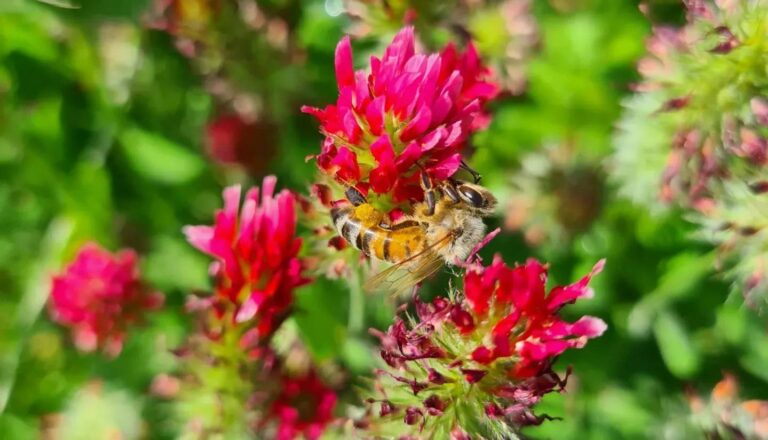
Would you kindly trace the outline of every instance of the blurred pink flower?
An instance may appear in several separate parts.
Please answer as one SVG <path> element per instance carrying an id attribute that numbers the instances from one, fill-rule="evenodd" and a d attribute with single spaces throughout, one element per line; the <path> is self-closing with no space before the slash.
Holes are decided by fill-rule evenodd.
<path id="1" fill-rule="evenodd" d="M 265 422 L 274 420 L 278 423 L 276 440 L 290 440 L 300 437 L 310 440 L 319 439 L 327 425 L 334 420 L 334 411 L 338 399 L 336 393 L 321 381 L 315 371 L 311 370 L 301 377 L 282 377 L 280 393 L 271 405 L 269 416 Z"/>
<path id="2" fill-rule="evenodd" d="M 465 52 L 459 54 L 452 44 L 436 54 L 416 54 L 413 28 L 407 26 L 397 34 L 381 58 L 371 57 L 369 72 L 353 69 L 352 51 L 349 37 L 345 37 L 337 46 L 335 63 L 339 97 L 335 105 L 329 105 L 323 109 L 305 106 L 301 110 L 316 117 L 321 122 L 321 130 L 327 137 L 317 158 L 319 168 L 343 184 L 356 187 L 365 193 L 370 189 L 377 194 L 389 194 L 395 203 L 421 199 L 423 193 L 418 183 L 423 169 L 435 181 L 445 180 L 458 170 L 461 160 L 461 150 L 472 133 L 487 126 L 490 120 L 482 107 L 498 94 L 498 86 L 487 79 L 489 71 L 481 62 L 473 45 L 469 44 Z"/>
<path id="3" fill-rule="evenodd" d="M 211 270 L 216 279 L 215 292 L 212 305 L 221 318 L 230 310 L 235 323 L 251 322 L 255 323 L 254 333 L 247 335 L 249 340 L 258 340 L 269 336 L 285 318 L 293 301 L 293 290 L 310 281 L 302 275 L 303 264 L 298 255 L 302 240 L 296 236 L 296 198 L 291 192 L 284 190 L 275 195 L 276 177 L 270 175 L 264 179 L 261 189 L 254 187 L 246 194 L 244 202 L 240 208 L 241 186 L 230 186 L 223 191 L 224 208 L 216 212 L 214 226 L 188 226 L 183 229 L 188 240 L 193 246 L 215 258 Z"/>
<path id="4" fill-rule="evenodd" d="M 172 399 L 178 396 L 182 384 L 181 380 L 176 377 L 163 373 L 161 373 L 153 378 L 149 388 L 150 394 L 156 397 L 164 399 Z"/>
<path id="5" fill-rule="evenodd" d="M 63 273 L 53 277 L 49 306 L 50 315 L 54 321 L 71 328 L 74 341 L 78 349 L 85 352 L 90 352 L 99 348 L 112 357 L 121 352 L 126 334 L 130 327 L 141 322 L 145 312 L 159 308 L 162 304 L 164 299 L 163 295 L 150 289 L 140 280 L 136 253 L 131 249 L 122 250 L 113 255 L 101 248 L 95 243 L 90 242 L 82 246 L 75 258 L 65 269 Z"/>

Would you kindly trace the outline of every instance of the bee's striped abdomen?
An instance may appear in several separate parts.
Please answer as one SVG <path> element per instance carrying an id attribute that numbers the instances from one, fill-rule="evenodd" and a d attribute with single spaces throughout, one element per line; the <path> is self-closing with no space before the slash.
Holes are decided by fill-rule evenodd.
<path id="1" fill-rule="evenodd" d="M 351 207 L 333 208 L 331 214 L 335 227 L 341 236 L 351 245 L 364 253 L 377 259 L 395 263 L 405 260 L 419 252 L 424 248 L 425 233 L 423 228 L 418 222 L 406 221 L 387 227 L 383 227 L 378 224 L 370 224 L 355 215 L 355 208 Z"/>
<path id="2" fill-rule="evenodd" d="M 333 208 L 331 211 L 331 216 L 335 227 L 341 236 L 350 244 L 359 249 L 361 248 L 361 243 L 359 243 L 358 238 L 361 227 L 361 222 L 357 219 L 353 218 L 353 208 L 349 207 L 345 207 L 341 208 Z"/>

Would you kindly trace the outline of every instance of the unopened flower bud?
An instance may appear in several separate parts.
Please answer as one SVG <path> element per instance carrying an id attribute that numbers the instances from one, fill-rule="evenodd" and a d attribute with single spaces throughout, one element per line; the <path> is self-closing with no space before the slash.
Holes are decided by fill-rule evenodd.
<path id="1" fill-rule="evenodd" d="M 414 407 L 410 407 L 406 409 L 404 418 L 404 422 L 408 425 L 413 425 L 419 422 L 423 417 L 423 412 L 418 408 Z"/>
<path id="2" fill-rule="evenodd" d="M 488 372 L 484 370 L 468 369 L 461 369 L 461 371 L 464 375 L 465 379 L 470 383 L 476 383 L 483 379 Z"/>
<path id="3" fill-rule="evenodd" d="M 434 369 L 429 369 L 428 379 L 430 383 L 438 385 L 441 385 L 446 383 L 446 377 L 441 374 Z"/>
<path id="4" fill-rule="evenodd" d="M 446 407 L 445 402 L 440 399 L 437 395 L 432 395 L 424 401 L 424 405 L 427 410 L 428 414 L 432 416 L 438 416 L 442 414 Z"/>
<path id="5" fill-rule="evenodd" d="M 396 411 L 396 407 L 389 401 L 387 400 L 383 400 L 380 404 L 380 409 L 379 416 L 384 417 L 393 413 Z"/>

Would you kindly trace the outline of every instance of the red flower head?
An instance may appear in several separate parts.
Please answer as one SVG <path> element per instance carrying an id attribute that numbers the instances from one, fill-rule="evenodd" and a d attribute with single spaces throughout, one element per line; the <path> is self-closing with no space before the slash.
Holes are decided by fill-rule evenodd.
<path id="1" fill-rule="evenodd" d="M 50 314 L 53 320 L 71 328 L 75 345 L 82 351 L 89 352 L 100 348 L 113 357 L 120 353 L 127 330 L 132 325 L 140 322 L 146 311 L 156 309 L 162 305 L 164 298 L 162 294 L 150 290 L 140 280 L 136 253 L 132 250 L 122 250 L 116 254 L 111 254 L 94 243 L 87 243 L 79 251 L 74 261 L 60 275 L 53 277 L 49 306 Z"/>
<path id="2" fill-rule="evenodd" d="M 434 181 L 445 180 L 456 172 L 460 166 L 462 148 L 471 134 L 489 124 L 489 118 L 482 107 L 499 92 L 497 85 L 485 79 L 489 74 L 471 42 L 464 53 L 458 53 L 453 45 L 449 45 L 439 54 L 416 53 L 413 28 L 407 27 L 400 31 L 386 50 L 382 58 L 371 57 L 370 72 L 353 70 L 352 52 L 349 37 L 345 37 L 336 48 L 336 74 L 339 91 L 338 102 L 323 109 L 305 106 L 301 110 L 318 118 L 326 138 L 321 153 L 317 157 L 319 167 L 342 184 L 354 186 L 366 193 L 369 188 L 376 194 L 388 194 L 395 203 L 421 199 L 420 174 L 424 169 Z"/>
<path id="3" fill-rule="evenodd" d="M 244 202 L 240 210 L 241 187 L 237 186 L 226 187 L 223 194 L 224 208 L 216 213 L 214 226 L 188 226 L 183 229 L 192 246 L 218 259 L 212 266 L 212 272 L 216 279 L 215 293 L 213 304 L 220 317 L 231 311 L 231 317 L 238 323 L 254 320 L 256 324 L 256 334 L 249 335 L 259 338 L 268 337 L 286 316 L 292 303 L 294 289 L 308 282 L 302 275 L 302 261 L 297 257 L 301 244 L 301 239 L 295 236 L 296 223 L 295 196 L 286 189 L 274 196 L 275 176 L 269 176 L 264 179 L 260 192 L 257 186 L 246 194 Z"/>
<path id="4" fill-rule="evenodd" d="M 557 313 L 562 307 L 584 297 L 591 297 L 593 293 L 588 284 L 592 276 L 602 270 L 605 261 L 600 261 L 589 274 L 576 283 L 566 286 L 557 286 L 546 295 L 545 288 L 548 270 L 536 260 L 530 260 L 523 266 L 508 268 L 497 254 L 490 267 L 467 271 L 465 278 L 465 297 L 477 322 L 487 322 L 489 317 L 494 321 L 486 344 L 474 349 L 472 359 L 486 366 L 498 358 L 514 356 L 520 359 L 511 373 L 518 378 L 525 378 L 534 376 L 549 368 L 554 358 L 569 348 L 582 348 L 589 338 L 600 336 L 608 327 L 600 318 L 583 317 L 574 323 L 568 323 L 560 319 Z"/>
<path id="5" fill-rule="evenodd" d="M 274 420 L 277 424 L 276 440 L 291 440 L 302 436 L 308 440 L 319 439 L 328 424 L 334 420 L 333 414 L 337 400 L 337 394 L 319 379 L 314 371 L 310 371 L 301 377 L 282 377 L 281 382 L 281 390 L 279 395 L 272 403 L 268 420 Z"/>
<path id="6" fill-rule="evenodd" d="M 574 284 L 556 287 L 546 294 L 546 267 L 534 260 L 514 268 L 507 267 L 497 255 L 490 267 L 468 267 L 464 280 L 464 297 L 448 299 L 438 297 L 430 303 L 423 303 L 416 299 L 416 318 L 409 324 L 398 318 L 387 332 L 379 334 L 382 342 L 381 356 L 389 367 L 379 372 L 377 388 L 385 395 L 380 401 L 379 418 L 369 422 L 374 435 L 386 436 L 391 432 L 402 432 L 403 423 L 414 427 L 413 434 L 422 433 L 427 437 L 447 432 L 464 432 L 472 438 L 511 438 L 521 426 L 542 423 L 546 417 L 535 416 L 531 409 L 547 393 L 564 388 L 567 377 L 562 379 L 551 369 L 556 358 L 569 348 L 582 348 L 589 339 L 601 336 L 607 325 L 596 317 L 583 317 L 572 324 L 563 320 L 557 314 L 563 306 L 593 294 L 587 283 L 604 266 L 601 260 L 587 276 Z M 465 426 L 464 420 L 474 421 Z M 448 412 L 450 417 L 439 417 Z"/>

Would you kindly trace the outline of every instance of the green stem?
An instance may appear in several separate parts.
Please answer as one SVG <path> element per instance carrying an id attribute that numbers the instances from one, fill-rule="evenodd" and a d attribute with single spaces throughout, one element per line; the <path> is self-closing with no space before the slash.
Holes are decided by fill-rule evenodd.
<path id="1" fill-rule="evenodd" d="M 349 305 L 348 328 L 351 334 L 358 334 L 363 331 L 364 324 L 365 304 L 365 299 L 361 281 L 361 275 L 358 269 L 352 272 L 349 282 L 350 301 Z"/>

